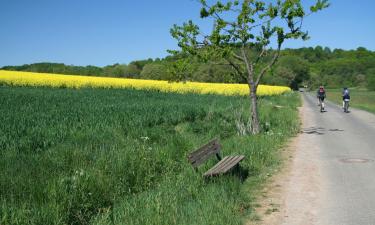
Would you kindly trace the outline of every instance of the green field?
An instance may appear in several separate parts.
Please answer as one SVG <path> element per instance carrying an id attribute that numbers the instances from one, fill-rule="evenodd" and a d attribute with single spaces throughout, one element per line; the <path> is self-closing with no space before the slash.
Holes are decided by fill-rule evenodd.
<path id="1" fill-rule="evenodd" d="M 265 133 L 255 136 L 238 136 L 239 125 L 247 121 L 248 99 L 244 97 L 230 97 L 210 95 L 183 95 L 144 91 L 105 89 L 62 89 L 15 87 L 0 86 L 0 197 L 0 224 L 140 224 L 194 224 L 198 225 L 213 224 L 241 224 L 244 218 L 252 214 L 252 205 L 258 186 L 280 163 L 278 151 L 291 135 L 295 135 L 299 128 L 296 108 L 300 103 L 298 94 L 291 93 L 278 97 L 265 97 L 260 100 L 261 121 Z M 186 157 L 188 153 L 214 137 L 220 137 L 223 155 L 243 154 L 247 157 L 241 164 L 243 169 L 249 171 L 249 176 L 243 183 L 236 176 L 228 175 L 204 182 L 201 174 L 215 163 L 211 160 L 196 173 L 188 163 Z"/>
<path id="2" fill-rule="evenodd" d="M 369 91 L 362 89 L 350 89 L 350 97 L 351 95 L 350 107 L 353 107 L 365 110 L 371 112 L 375 113 L 375 91 Z M 328 100 L 332 101 L 340 105 L 342 105 L 342 90 L 340 89 L 330 89 L 328 90 L 327 91 L 327 96 Z"/>

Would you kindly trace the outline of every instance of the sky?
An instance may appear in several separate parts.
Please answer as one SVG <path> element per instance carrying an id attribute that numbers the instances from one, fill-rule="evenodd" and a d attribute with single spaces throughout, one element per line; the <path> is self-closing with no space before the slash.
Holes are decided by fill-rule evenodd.
<path id="1" fill-rule="evenodd" d="M 191 19 L 206 29 L 212 26 L 199 19 L 200 4 L 195 0 L 0 0 L 0 67 L 7 65 L 19 65 L 40 62 L 57 62 L 72 65 L 88 65 L 103 66 L 118 63 L 127 64 L 134 60 L 153 58 L 162 58 L 168 55 L 166 49 L 177 49 L 177 42 L 171 36 L 169 31 L 173 24 L 180 24 Z M 328 9 L 312 15 L 305 19 L 304 28 L 309 31 L 311 39 L 307 41 L 289 41 L 285 43 L 284 48 L 314 47 L 318 45 L 331 48 L 354 49 L 361 46 L 375 52 L 375 0 L 330 0 L 331 5 Z M 304 4 L 314 2 L 311 0 L 304 0 Z"/>

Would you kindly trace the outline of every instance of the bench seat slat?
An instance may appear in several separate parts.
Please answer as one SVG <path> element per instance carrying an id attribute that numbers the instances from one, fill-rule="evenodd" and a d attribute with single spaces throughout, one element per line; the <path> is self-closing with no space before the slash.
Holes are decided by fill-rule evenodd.
<path id="1" fill-rule="evenodd" d="M 204 174 L 204 176 L 213 176 L 218 175 L 224 173 L 223 169 L 229 166 L 235 161 L 235 157 L 231 156 L 227 156 L 229 157 L 226 157 L 216 165 Z"/>
<path id="2" fill-rule="evenodd" d="M 231 161 L 221 168 L 220 167 L 220 171 L 217 171 L 221 173 L 225 173 L 227 172 L 236 165 L 240 162 L 242 162 L 240 161 L 246 157 L 244 156 L 238 155 L 240 156 L 234 156 Z"/>
<path id="3" fill-rule="evenodd" d="M 204 174 L 205 177 L 209 176 L 213 176 L 225 173 L 227 172 L 241 161 L 243 160 L 245 156 L 241 155 L 237 156 L 227 156 L 224 158 L 213 167 Z"/>
<path id="4" fill-rule="evenodd" d="M 222 169 L 229 165 L 235 160 L 235 156 L 228 156 L 226 157 L 217 164 L 217 167 L 216 165 L 211 169 L 209 170 L 211 174 L 212 173 L 221 173 L 219 172 L 223 170 Z"/>

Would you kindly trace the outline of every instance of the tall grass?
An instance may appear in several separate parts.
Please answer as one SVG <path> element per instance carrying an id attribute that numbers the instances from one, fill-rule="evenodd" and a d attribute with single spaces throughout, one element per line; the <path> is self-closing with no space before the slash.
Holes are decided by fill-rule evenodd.
<path id="1" fill-rule="evenodd" d="M 251 211 L 251 191 L 270 169 L 278 163 L 277 152 L 288 137 L 296 133 L 298 126 L 296 108 L 300 102 L 296 94 L 291 93 L 278 97 L 266 97 L 261 99 L 261 118 L 265 133 L 255 136 L 238 136 L 238 123 L 246 123 L 249 107 L 247 98 L 209 95 L 184 95 L 149 91 L 89 89 L 16 88 L 3 86 L 0 90 L 0 220 L 1 224 L 241 224 L 243 217 Z M 203 172 L 216 162 L 210 161 L 195 172 L 185 159 L 187 154 L 214 137 L 219 137 L 223 146 L 223 155 L 243 154 L 247 157 L 240 165 L 249 171 L 249 178 L 242 183 L 236 176 L 224 176 L 205 183 L 201 176 Z"/>

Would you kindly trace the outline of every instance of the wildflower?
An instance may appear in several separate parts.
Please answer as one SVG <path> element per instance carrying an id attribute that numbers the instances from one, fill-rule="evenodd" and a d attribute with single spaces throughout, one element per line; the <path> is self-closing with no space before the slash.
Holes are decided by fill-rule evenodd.
<path id="1" fill-rule="evenodd" d="M 149 137 L 145 136 L 140 138 L 145 141 L 146 141 L 150 139 Z"/>

